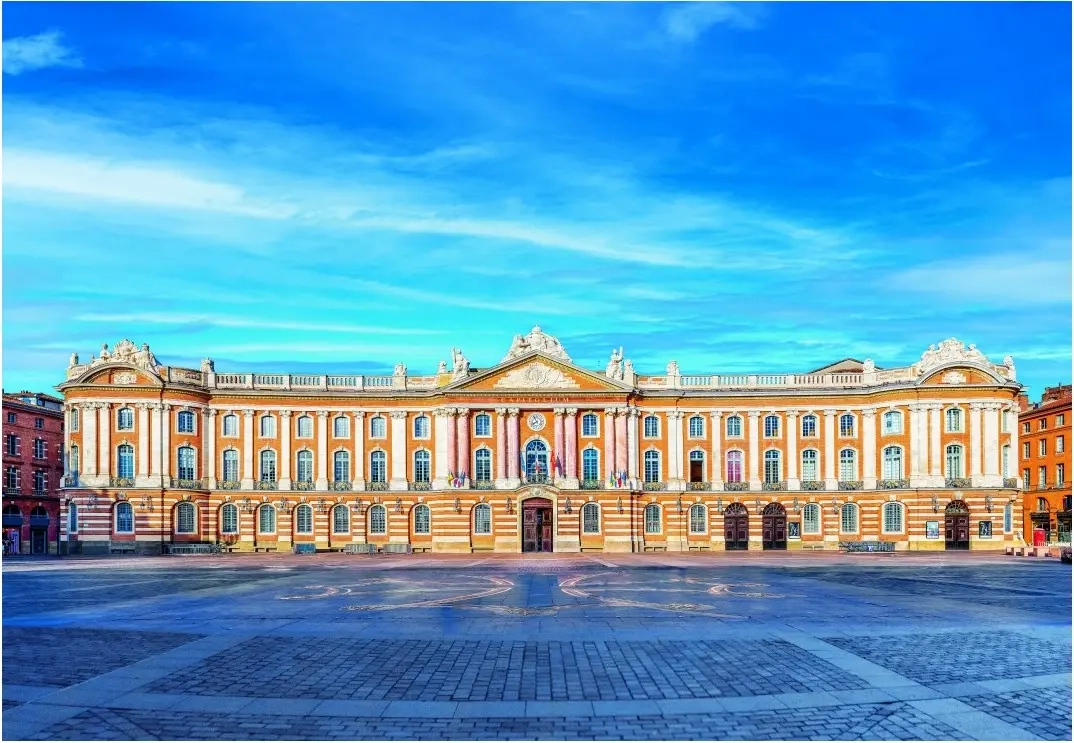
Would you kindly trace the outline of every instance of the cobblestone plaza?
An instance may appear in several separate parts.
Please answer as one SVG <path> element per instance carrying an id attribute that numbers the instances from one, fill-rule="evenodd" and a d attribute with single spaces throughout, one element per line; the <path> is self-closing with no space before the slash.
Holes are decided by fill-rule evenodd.
<path id="1" fill-rule="evenodd" d="M 975 555 L 581 555 L 552 557 L 252 555 L 65 560 L 3 565 L 3 739 L 778 739 L 926 739 L 1070 740 L 1071 728 L 1071 596 L 1069 567 L 1054 561 Z"/>

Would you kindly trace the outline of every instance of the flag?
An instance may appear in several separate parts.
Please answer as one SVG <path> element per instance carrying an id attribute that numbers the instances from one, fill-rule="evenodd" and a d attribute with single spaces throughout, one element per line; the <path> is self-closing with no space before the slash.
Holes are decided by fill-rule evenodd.
<path id="1" fill-rule="evenodd" d="M 609 472 L 609 486 L 614 488 L 615 484 L 615 480 L 613 475 L 612 472 Z"/>
<path id="2" fill-rule="evenodd" d="M 462 471 L 459 476 L 459 487 L 462 487 L 465 483 L 467 475 L 465 471 Z"/>
<path id="3" fill-rule="evenodd" d="M 454 487 L 455 485 L 455 477 L 453 471 L 449 470 L 447 476 L 447 481 L 449 486 Z"/>
<path id="4" fill-rule="evenodd" d="M 555 453 L 550 454 L 550 474 L 561 475 L 560 467 L 560 463 Z"/>
<path id="5" fill-rule="evenodd" d="M 623 480 L 622 479 L 622 473 L 620 472 L 621 473 L 617 473 L 616 480 L 616 487 L 622 487 Z"/>
<path id="6" fill-rule="evenodd" d="M 522 451 L 519 452 L 521 469 L 520 470 L 520 476 L 524 481 L 527 477 L 526 458 L 525 453 Z"/>

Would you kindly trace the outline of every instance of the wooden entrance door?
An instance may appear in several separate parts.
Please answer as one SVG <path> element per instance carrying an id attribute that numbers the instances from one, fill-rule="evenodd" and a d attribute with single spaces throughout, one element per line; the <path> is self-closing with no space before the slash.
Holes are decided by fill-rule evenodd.
<path id="1" fill-rule="evenodd" d="M 31 529 L 31 554 L 46 554 L 46 531 L 42 529 Z"/>
<path id="2" fill-rule="evenodd" d="M 749 526 L 748 512 L 742 504 L 736 503 L 729 506 L 724 513 L 725 550 L 748 550 Z"/>
<path id="3" fill-rule="evenodd" d="M 762 549 L 767 550 L 785 550 L 787 545 L 786 528 L 787 518 L 785 508 L 777 503 L 772 503 L 764 508 L 762 515 Z"/>
<path id="4" fill-rule="evenodd" d="M 522 552 L 553 552 L 553 517 L 551 501 L 543 498 L 534 498 L 523 502 L 523 539 Z"/>
<path id="5" fill-rule="evenodd" d="M 945 549 L 952 550 L 969 550 L 969 508 L 963 501 L 952 501 L 945 510 Z"/>

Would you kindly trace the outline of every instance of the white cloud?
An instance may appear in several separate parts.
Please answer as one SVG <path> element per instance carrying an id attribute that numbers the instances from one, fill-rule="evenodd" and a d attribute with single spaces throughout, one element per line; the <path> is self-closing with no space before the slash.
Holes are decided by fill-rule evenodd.
<path id="1" fill-rule="evenodd" d="M 19 37 L 6 40 L 2 42 L 3 72 L 7 74 L 16 75 L 29 71 L 51 67 L 82 67 L 82 61 L 72 50 L 65 47 L 60 43 L 60 34 L 54 30 L 33 36 Z"/>
<path id="2" fill-rule="evenodd" d="M 887 277 L 883 284 L 889 288 L 935 297 L 954 303 L 988 304 L 1005 307 L 1031 305 L 1071 304 L 1070 261 L 1050 256 L 1030 256 L 1023 253 L 1002 253 L 975 258 L 955 259 L 930 263 L 907 269 Z"/>
<path id="3" fill-rule="evenodd" d="M 112 323 L 118 322 L 169 325 L 204 324 L 220 327 L 277 330 L 293 330 L 371 335 L 440 335 L 443 331 L 414 328 L 404 329 L 376 326 L 345 325 L 325 323 L 312 323 L 288 321 L 254 320 L 232 317 L 175 313 L 150 313 L 106 314 L 92 313 L 74 317 L 74 321 L 89 322 Z"/>
<path id="4" fill-rule="evenodd" d="M 697 2 L 677 6 L 666 12 L 664 19 L 664 26 L 667 34 L 678 40 L 692 42 L 713 26 L 723 24 L 740 28 L 753 28 L 757 22 L 756 8 L 746 5 L 728 2 Z"/>

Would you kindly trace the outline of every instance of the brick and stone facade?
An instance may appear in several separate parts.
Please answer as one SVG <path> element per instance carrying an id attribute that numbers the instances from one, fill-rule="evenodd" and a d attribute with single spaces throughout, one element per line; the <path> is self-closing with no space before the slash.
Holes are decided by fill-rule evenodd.
<path id="1" fill-rule="evenodd" d="M 1023 396 L 1019 422 L 1021 434 L 1020 471 L 1025 480 L 1022 507 L 1027 541 L 1032 543 L 1034 529 L 1043 529 L 1046 542 L 1070 542 L 1071 520 L 1071 423 L 1072 387 L 1068 384 L 1045 388 L 1040 403 L 1030 404 Z"/>
<path id="2" fill-rule="evenodd" d="M 64 420 L 62 400 L 46 394 L 25 391 L 17 393 L 3 393 L 3 524 L 5 553 L 34 554 L 56 553 L 59 541 L 60 499 L 64 469 Z"/>

